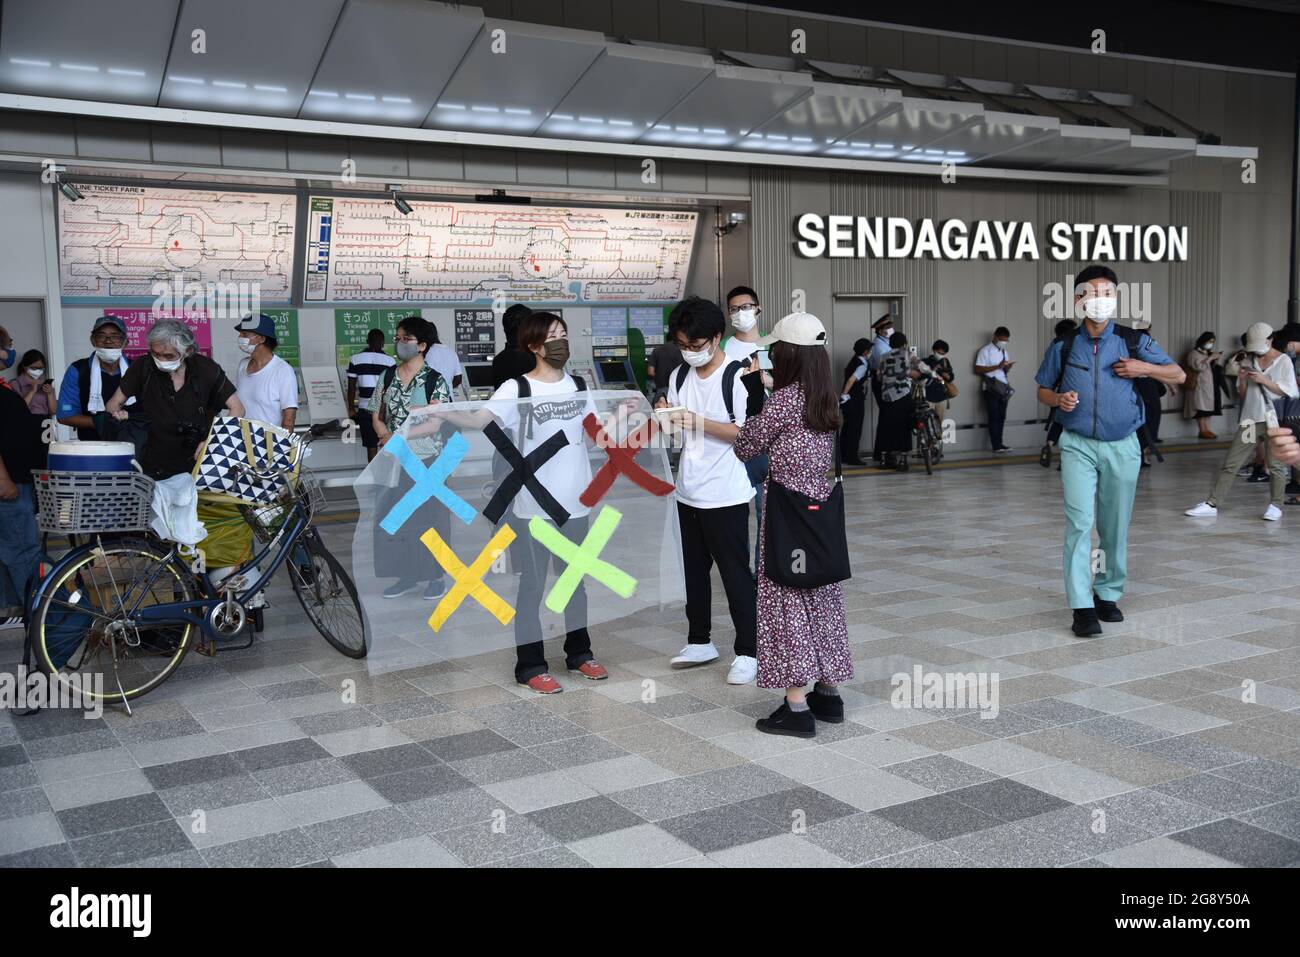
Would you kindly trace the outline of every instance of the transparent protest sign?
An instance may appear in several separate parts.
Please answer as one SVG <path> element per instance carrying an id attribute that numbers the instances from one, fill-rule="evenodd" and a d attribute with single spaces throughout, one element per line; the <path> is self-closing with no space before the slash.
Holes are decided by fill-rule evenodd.
<path id="1" fill-rule="evenodd" d="M 498 651 L 588 628 L 596 657 L 600 656 L 600 625 L 684 601 L 679 529 L 667 449 L 645 397 L 629 390 L 553 393 L 520 399 L 460 402 L 415 409 L 355 482 L 360 514 L 352 544 L 352 568 L 372 636 L 366 665 L 375 674 Z"/>

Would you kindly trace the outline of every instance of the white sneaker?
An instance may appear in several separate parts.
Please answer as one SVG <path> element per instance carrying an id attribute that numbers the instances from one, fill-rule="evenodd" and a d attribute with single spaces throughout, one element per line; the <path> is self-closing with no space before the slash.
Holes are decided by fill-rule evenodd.
<path id="1" fill-rule="evenodd" d="M 1253 470 L 1254 470 L 1252 465 L 1247 465 L 1237 471 L 1236 475 L 1239 477 L 1247 477 L 1252 474 Z"/>
<path id="2" fill-rule="evenodd" d="M 1185 515 L 1191 517 L 1217 517 L 1217 507 L 1206 502 L 1201 502 L 1192 508 L 1185 511 Z"/>
<path id="3" fill-rule="evenodd" d="M 750 656 L 737 656 L 732 664 L 727 677 L 727 683 L 734 685 L 748 684 L 755 681 L 757 676 L 757 659 Z"/>
<path id="4" fill-rule="evenodd" d="M 719 659 L 719 654 L 714 644 L 710 643 L 688 643 L 679 654 L 671 659 L 670 666 L 676 669 L 687 668 L 710 663 Z"/>
<path id="5" fill-rule="evenodd" d="M 1271 503 L 1261 518 L 1267 521 L 1276 521 L 1280 520 L 1283 514 L 1282 509 Z"/>

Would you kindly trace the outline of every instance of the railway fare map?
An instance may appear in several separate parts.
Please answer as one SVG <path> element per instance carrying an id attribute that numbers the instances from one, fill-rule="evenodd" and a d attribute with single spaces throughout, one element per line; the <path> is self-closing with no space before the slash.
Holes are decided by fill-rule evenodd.
<path id="1" fill-rule="evenodd" d="M 498 294 L 511 301 L 546 303 L 676 302 L 683 296 L 691 261 L 698 214 L 692 211 L 507 205 L 410 201 L 414 212 L 404 217 L 388 199 L 310 197 L 304 299 L 309 302 L 491 303 Z"/>
<path id="2" fill-rule="evenodd" d="M 162 281 L 171 286 L 256 284 L 262 301 L 288 301 L 291 295 L 295 232 L 296 197 L 291 194 L 181 189 L 77 183 L 84 198 L 76 203 L 59 196 L 59 252 L 62 295 L 74 299 L 155 298 L 154 285 Z"/>

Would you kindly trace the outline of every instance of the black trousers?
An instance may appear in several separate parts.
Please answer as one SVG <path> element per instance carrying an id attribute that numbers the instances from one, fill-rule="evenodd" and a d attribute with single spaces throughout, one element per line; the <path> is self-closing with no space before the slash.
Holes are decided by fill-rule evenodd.
<path id="1" fill-rule="evenodd" d="M 861 437 L 865 416 L 865 396 L 861 397 L 851 397 L 841 407 L 843 418 L 841 434 L 841 457 L 844 462 L 854 462 L 859 460 Z"/>
<path id="2" fill-rule="evenodd" d="M 988 430 L 992 449 L 1004 447 L 1003 434 L 1008 405 L 1008 400 L 995 394 L 986 388 L 983 392 L 987 415 Z"/>
<path id="3" fill-rule="evenodd" d="M 756 582 L 751 573 L 748 543 L 748 503 L 705 510 L 678 502 L 686 592 L 686 606 L 690 643 L 710 643 L 712 608 L 711 571 L 716 562 L 722 580 L 735 633 L 734 653 L 738 656 L 757 657 L 757 635 Z"/>
<path id="4" fill-rule="evenodd" d="M 516 681 L 523 682 L 549 671 L 544 651 L 540 614 L 549 567 L 553 566 L 557 577 L 568 566 L 529 534 L 524 523 L 518 542 L 510 551 L 518 564 L 520 575 L 514 624 L 517 647 Z M 584 584 L 580 582 L 564 611 L 566 632 L 564 647 L 567 667 L 573 669 L 593 659 L 590 636 L 587 629 L 587 596 Z M 563 527 L 563 533 L 572 540 L 581 541 L 588 529 L 588 516 L 570 518 Z"/>
<path id="5" fill-rule="evenodd" d="M 880 445 L 880 425 L 883 403 L 881 379 L 873 374 L 871 380 L 871 390 L 875 401 L 877 412 L 877 420 L 873 443 L 873 460 L 882 460 L 883 454 Z"/>

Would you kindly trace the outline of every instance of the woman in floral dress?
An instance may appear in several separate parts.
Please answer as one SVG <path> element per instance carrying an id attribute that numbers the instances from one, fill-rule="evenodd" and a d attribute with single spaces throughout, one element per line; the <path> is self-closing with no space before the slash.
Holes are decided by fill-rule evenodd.
<path id="1" fill-rule="evenodd" d="M 758 579 L 758 686 L 786 689 L 785 701 L 770 717 L 758 721 L 756 727 L 764 733 L 814 737 L 816 719 L 835 724 L 844 721 L 844 707 L 836 685 L 852 679 L 853 671 L 841 587 L 838 583 L 805 589 L 780 585 L 765 576 L 765 541 L 760 545 Z M 783 319 L 762 343 L 769 344 L 775 388 L 759 415 L 745 419 L 733 446 L 742 462 L 766 452 L 770 458 L 769 480 L 823 501 L 831 494 L 832 482 L 827 476 L 832 464 L 840 416 L 836 392 L 832 384 L 825 329 L 815 316 L 797 313 Z M 811 681 L 816 683 L 810 694 L 804 691 Z"/>

